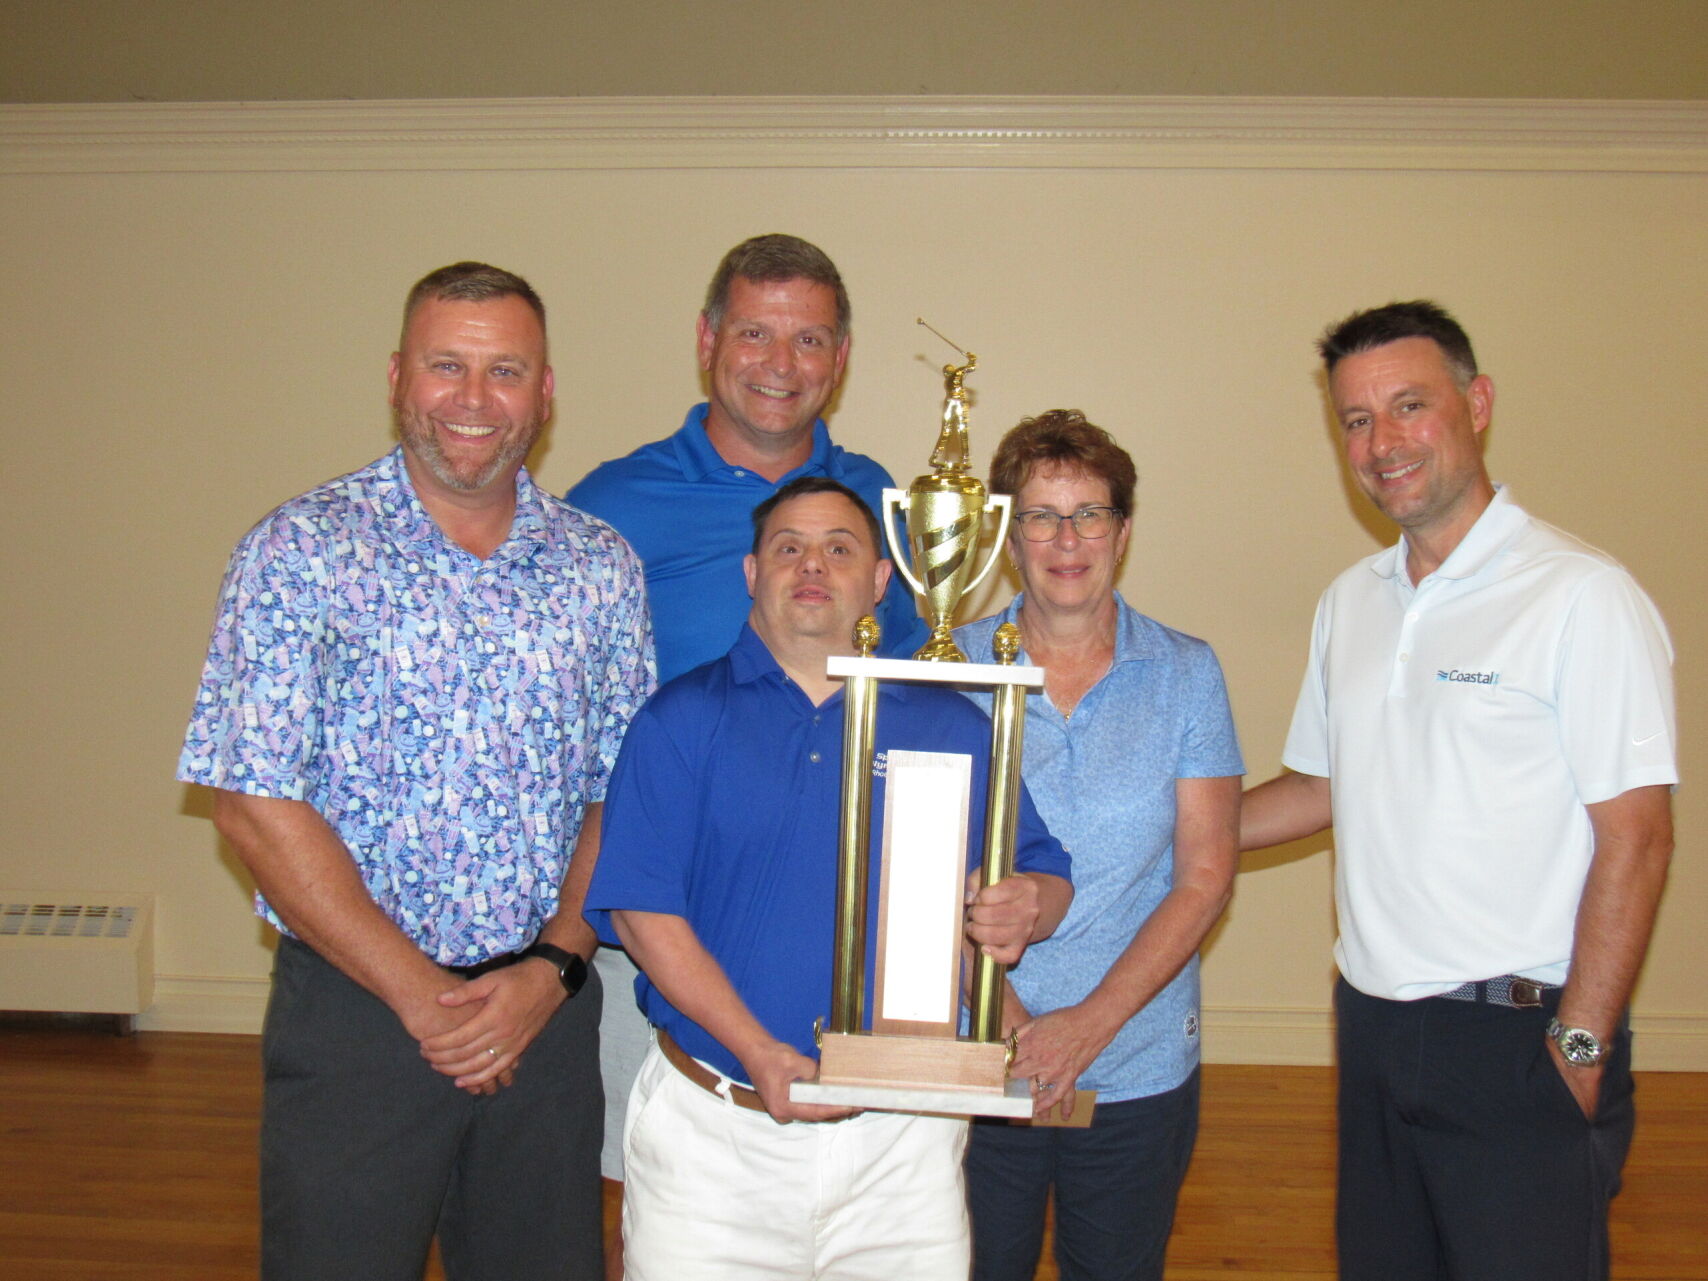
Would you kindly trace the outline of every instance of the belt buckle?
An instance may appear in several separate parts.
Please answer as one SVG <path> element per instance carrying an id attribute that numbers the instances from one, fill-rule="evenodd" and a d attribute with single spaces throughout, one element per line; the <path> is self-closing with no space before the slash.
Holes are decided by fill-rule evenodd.
<path id="1" fill-rule="evenodd" d="M 1510 998 L 1513 1006 L 1519 1008 L 1541 1007 L 1542 986 L 1534 981 L 1523 978 L 1514 978 L 1511 983 Z"/>

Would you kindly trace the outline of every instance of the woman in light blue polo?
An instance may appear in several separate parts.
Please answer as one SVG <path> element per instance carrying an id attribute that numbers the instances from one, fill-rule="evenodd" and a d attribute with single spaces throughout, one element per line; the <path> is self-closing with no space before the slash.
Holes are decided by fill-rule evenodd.
<path id="1" fill-rule="evenodd" d="M 1045 668 L 1045 690 L 1028 697 L 1022 773 L 1039 810 L 1074 858 L 1075 902 L 1053 937 L 1032 946 L 1012 975 L 1004 1022 L 1019 1031 L 1013 1074 L 1033 1078 L 1038 1110 L 1081 1122 L 1095 1090 L 1089 1128 L 978 1122 L 966 1158 L 974 1241 L 974 1281 L 1030 1281 L 1039 1257 L 1048 1195 L 1056 1197 L 1055 1248 L 1062 1281 L 1160 1278 L 1175 1204 L 1197 1132 L 1200 1023 L 1197 949 L 1228 900 L 1236 865 L 1241 759 L 1220 667 L 1209 646 L 1130 609 L 1113 585 L 1129 539 L 1135 470 L 1128 453 L 1076 411 L 1057 410 L 1021 422 L 1001 441 L 992 464 L 991 490 L 1015 495 L 1016 516 L 1006 545 L 1024 589 L 1002 613 L 958 629 L 956 640 L 973 661 L 990 661 L 992 633 L 1004 620 L 1018 623 L 1023 639 L 1022 660 Z"/>

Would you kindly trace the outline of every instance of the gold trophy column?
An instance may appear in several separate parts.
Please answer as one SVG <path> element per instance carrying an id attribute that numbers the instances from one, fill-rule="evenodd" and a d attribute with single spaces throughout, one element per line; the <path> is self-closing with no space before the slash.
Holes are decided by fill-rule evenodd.
<path id="1" fill-rule="evenodd" d="M 982 884 L 987 888 L 1012 874 L 1018 820 L 1025 686 L 1006 684 L 994 688 L 992 710 L 992 748 L 987 799 Z M 1001 1022 L 1003 968 L 990 960 L 982 951 L 975 953 L 970 1000 L 970 1032 L 973 1040 L 989 1043 L 1002 1040 Z M 1019 630 L 1012 622 L 999 626 L 993 642 L 1000 665 L 1012 666 L 1022 644 Z"/>
<path id="2" fill-rule="evenodd" d="M 835 932 L 831 1032 L 857 1034 L 864 1023 L 864 991 L 871 798 L 871 776 L 875 735 L 877 678 L 867 675 L 848 676 L 846 685 L 839 843 L 839 876 Z M 870 657 L 880 638 L 880 628 L 874 617 L 864 616 L 856 624 L 855 639 L 861 658 Z"/>

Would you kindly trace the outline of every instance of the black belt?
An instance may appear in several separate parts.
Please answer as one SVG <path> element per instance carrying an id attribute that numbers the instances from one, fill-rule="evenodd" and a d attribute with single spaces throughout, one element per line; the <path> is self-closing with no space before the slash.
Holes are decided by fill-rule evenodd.
<path id="1" fill-rule="evenodd" d="M 1550 985 L 1514 975 L 1505 975 L 1489 979 L 1466 983 L 1455 989 L 1438 994 L 1440 998 L 1517 1008 L 1538 1008 L 1542 1005 L 1544 994 L 1558 989 L 1558 985 Z"/>

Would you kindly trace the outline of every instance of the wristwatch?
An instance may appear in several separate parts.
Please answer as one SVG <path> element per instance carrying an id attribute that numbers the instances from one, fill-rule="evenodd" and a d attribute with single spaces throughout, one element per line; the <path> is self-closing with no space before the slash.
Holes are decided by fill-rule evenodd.
<path id="1" fill-rule="evenodd" d="M 1594 1066 L 1600 1063 L 1605 1052 L 1604 1046 L 1598 1037 L 1586 1029 L 1564 1026 L 1556 1016 L 1551 1019 L 1546 1029 L 1546 1035 L 1553 1040 L 1568 1063 L 1583 1067 Z"/>
<path id="2" fill-rule="evenodd" d="M 522 951 L 521 959 L 537 958 L 544 959 L 557 970 L 559 979 L 569 998 L 574 998 L 585 983 L 587 976 L 587 963 L 581 956 L 549 943 L 536 942 Z"/>

